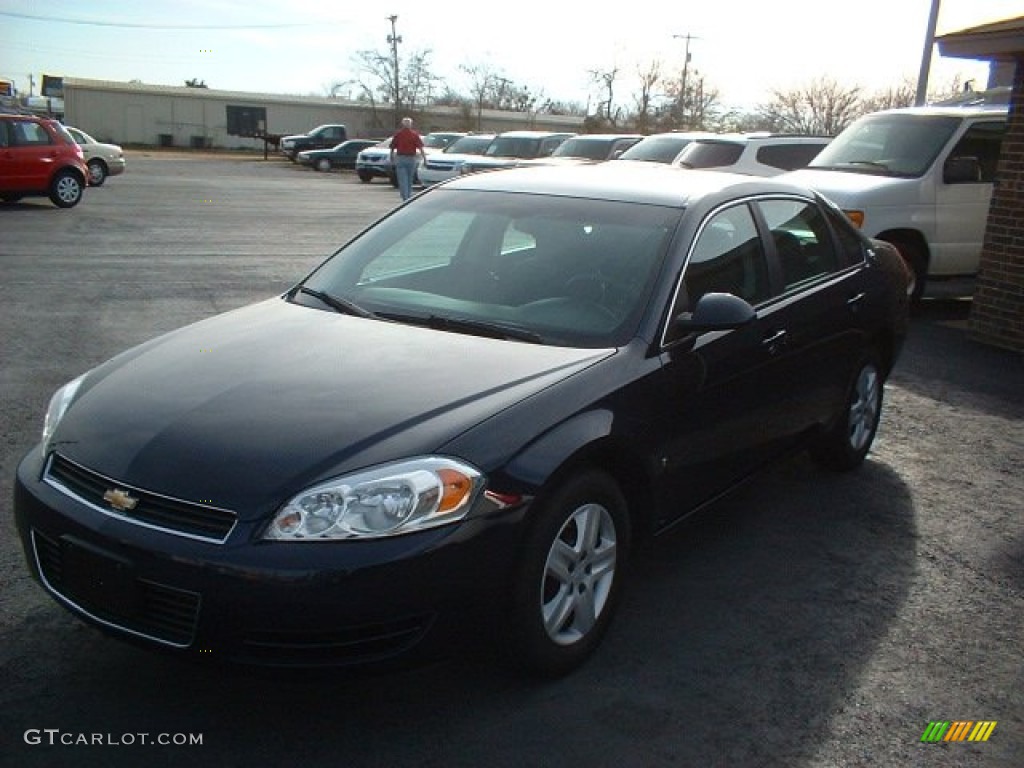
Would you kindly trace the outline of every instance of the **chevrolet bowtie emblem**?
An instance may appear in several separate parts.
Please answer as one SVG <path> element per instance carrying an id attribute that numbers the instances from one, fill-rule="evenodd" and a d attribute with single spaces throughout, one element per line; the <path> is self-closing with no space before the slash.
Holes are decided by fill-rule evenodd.
<path id="1" fill-rule="evenodd" d="M 106 491 L 102 498 L 115 509 L 119 511 L 129 511 L 135 508 L 138 502 L 137 498 L 133 497 L 127 492 L 123 490 L 114 488 Z"/>

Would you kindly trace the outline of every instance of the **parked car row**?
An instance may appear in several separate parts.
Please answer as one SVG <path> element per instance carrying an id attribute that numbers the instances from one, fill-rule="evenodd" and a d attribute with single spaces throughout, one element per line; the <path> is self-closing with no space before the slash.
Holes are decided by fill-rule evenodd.
<path id="1" fill-rule="evenodd" d="M 419 172 L 419 183 L 433 184 L 458 175 L 517 166 L 578 164 L 609 159 L 672 165 L 684 168 L 735 172 L 755 176 L 776 176 L 794 172 L 794 180 L 812 187 L 837 203 L 865 234 L 893 245 L 915 273 L 911 293 L 920 299 L 928 280 L 976 275 L 986 217 L 1007 120 L 1007 106 L 969 104 L 906 108 L 876 112 L 853 123 L 836 138 L 763 133 L 723 134 L 704 132 L 667 132 L 643 136 L 627 134 L 579 135 L 553 132 L 523 131 L 478 135 L 433 156 Z M 389 175 L 387 143 L 366 151 L 356 166 L 362 180 Z"/>
<path id="2" fill-rule="evenodd" d="M 73 207 L 80 202 L 87 186 L 101 187 L 108 177 L 125 172 L 126 162 L 122 148 L 117 145 L 99 142 L 82 130 L 63 125 L 55 119 L 20 113 L 0 113 L 0 202 L 13 203 L 27 197 L 47 196 L 54 205 L 63 208 Z"/>
<path id="3" fill-rule="evenodd" d="M 390 137 L 374 146 L 361 151 L 357 157 L 355 169 L 359 179 L 365 183 L 370 183 L 375 178 L 384 178 L 389 180 L 393 186 L 397 186 L 397 180 L 391 161 Z M 447 147 L 460 138 L 467 135 L 463 132 L 432 132 L 423 136 L 424 154 L 428 156 L 444 151 Z M 418 184 L 419 167 L 417 167 L 417 176 L 415 180 Z"/>
<path id="4" fill-rule="evenodd" d="M 417 171 L 417 183 L 428 185 L 462 174 L 524 166 L 565 165 L 619 159 L 675 164 L 681 167 L 731 171 L 750 175 L 771 176 L 806 166 L 830 141 L 829 137 L 770 134 L 727 134 L 676 132 L 645 136 L 633 133 L 576 134 L 566 132 L 531 131 L 511 131 L 502 133 L 461 134 L 431 133 L 424 137 L 427 160 Z M 370 140 L 349 140 L 329 149 L 299 152 L 296 161 L 322 171 L 337 168 L 355 169 L 361 181 L 368 183 L 375 178 L 394 178 L 390 162 L 390 138 L 375 143 Z"/>

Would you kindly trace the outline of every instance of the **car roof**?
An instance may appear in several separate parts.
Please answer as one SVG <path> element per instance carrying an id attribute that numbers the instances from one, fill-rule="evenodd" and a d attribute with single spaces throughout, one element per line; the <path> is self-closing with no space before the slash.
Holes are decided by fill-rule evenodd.
<path id="1" fill-rule="evenodd" d="M 989 105 L 967 105 L 963 106 L 947 105 L 930 105 L 914 107 L 905 107 L 883 110 L 867 114 L 863 117 L 883 115 L 900 114 L 946 116 L 967 117 L 990 116 L 1000 116 L 1008 114 L 1008 105 L 1002 104 L 991 104 Z"/>
<path id="2" fill-rule="evenodd" d="M 577 134 L 571 137 L 574 139 L 586 141 L 590 140 L 599 141 L 611 141 L 630 138 L 645 138 L 643 134 L 631 133 L 592 133 L 588 134 Z"/>
<path id="3" fill-rule="evenodd" d="M 576 166 L 513 168 L 494 173 L 472 174 L 455 178 L 441 185 L 443 189 L 545 194 L 590 199 L 683 207 L 706 197 L 725 197 L 768 192 L 795 194 L 810 197 L 814 195 L 805 187 L 777 179 L 711 171 L 686 170 L 664 164 L 633 161 L 611 161 Z"/>
<path id="4" fill-rule="evenodd" d="M 500 137 L 523 138 L 530 138 L 560 136 L 574 136 L 578 135 L 571 132 L 545 131 L 528 130 L 514 130 L 510 131 L 502 132 L 496 135 Z"/>
<path id="5" fill-rule="evenodd" d="M 753 144 L 763 143 L 768 144 L 775 143 L 779 144 L 792 143 L 827 143 L 831 141 L 831 137 L 820 135 L 794 134 L 776 134 L 754 133 L 741 134 L 733 133 L 726 133 L 694 138 L 692 143 L 730 143 Z"/>

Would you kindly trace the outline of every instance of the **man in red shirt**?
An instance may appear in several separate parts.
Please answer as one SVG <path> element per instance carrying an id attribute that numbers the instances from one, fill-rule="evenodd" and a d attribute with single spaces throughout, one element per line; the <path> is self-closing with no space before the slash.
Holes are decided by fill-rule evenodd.
<path id="1" fill-rule="evenodd" d="M 426 163 L 426 157 L 421 136 L 412 128 L 413 120 L 406 116 L 402 121 L 402 127 L 392 136 L 390 148 L 390 158 L 392 165 L 395 169 L 401 200 L 407 200 L 412 194 L 412 185 L 417 171 L 417 152 Z"/>

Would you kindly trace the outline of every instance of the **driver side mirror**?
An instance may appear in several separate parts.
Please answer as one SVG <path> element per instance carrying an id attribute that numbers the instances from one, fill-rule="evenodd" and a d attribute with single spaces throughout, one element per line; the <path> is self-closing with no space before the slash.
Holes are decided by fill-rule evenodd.
<path id="1" fill-rule="evenodd" d="M 737 296 L 727 293 L 709 292 L 700 297 L 692 313 L 682 313 L 673 320 L 673 330 L 679 335 L 736 329 L 746 325 L 756 319 L 756 311 L 748 302 Z"/>

